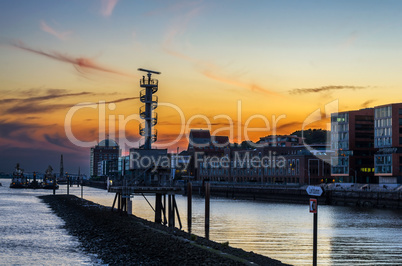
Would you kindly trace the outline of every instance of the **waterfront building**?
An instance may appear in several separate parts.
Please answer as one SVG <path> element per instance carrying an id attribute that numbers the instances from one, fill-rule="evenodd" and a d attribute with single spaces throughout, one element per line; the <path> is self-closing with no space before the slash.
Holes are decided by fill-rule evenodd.
<path id="1" fill-rule="evenodd" d="M 377 177 L 380 184 L 393 184 L 402 183 L 402 103 L 395 104 L 391 104 L 374 107 L 374 128 L 375 132 L 374 145 L 378 150 L 374 157 L 375 176 Z"/>
<path id="2" fill-rule="evenodd" d="M 118 159 L 118 177 L 121 178 L 127 177 L 131 176 L 130 172 L 129 155 L 125 155 L 127 156 L 120 156 Z"/>
<path id="3" fill-rule="evenodd" d="M 133 184 L 138 185 L 166 185 L 171 182 L 170 175 L 170 168 L 171 168 L 169 155 L 168 154 L 167 149 L 145 149 L 131 148 L 130 151 L 129 169 L 133 178 Z"/>
<path id="4" fill-rule="evenodd" d="M 189 165 L 191 161 L 191 155 L 186 151 L 184 151 L 179 154 L 169 154 L 170 158 L 171 170 L 171 176 L 172 180 L 192 179 L 193 178 L 192 174 L 189 170 Z"/>
<path id="5" fill-rule="evenodd" d="M 106 139 L 102 141 L 97 145 L 90 150 L 90 176 L 92 177 L 97 176 L 100 174 L 99 170 L 99 162 L 106 160 L 117 160 L 120 155 L 121 151 L 118 144 L 113 140 L 111 139 Z"/>
<path id="6" fill-rule="evenodd" d="M 330 164 L 329 166 L 330 155 L 324 155 L 323 151 L 319 159 L 310 151 L 303 146 L 296 146 L 292 147 L 271 147 L 259 148 L 251 150 L 236 149 L 226 150 L 221 156 L 197 158 L 198 168 L 196 179 L 201 180 L 232 182 L 247 182 L 263 184 L 303 185 L 308 184 L 316 184 L 333 182 L 330 172 Z"/>
<path id="7" fill-rule="evenodd" d="M 118 178 L 118 160 L 117 158 L 115 159 L 107 160 L 103 160 L 99 162 L 98 163 L 98 176 L 109 177 L 115 179 L 117 176 Z"/>
<path id="8" fill-rule="evenodd" d="M 374 146 L 374 108 L 370 108 L 360 110 L 350 111 L 331 114 L 331 149 L 336 153 L 331 159 L 331 174 L 335 182 L 348 183 L 378 183 L 378 179 L 374 178 L 374 154 L 376 150 Z"/>
<path id="9" fill-rule="evenodd" d="M 199 129 L 197 130 L 193 129 L 190 131 L 189 138 L 188 151 L 199 151 L 222 150 L 230 145 L 229 140 L 230 139 L 226 136 L 211 136 L 210 131 L 208 130 Z"/>

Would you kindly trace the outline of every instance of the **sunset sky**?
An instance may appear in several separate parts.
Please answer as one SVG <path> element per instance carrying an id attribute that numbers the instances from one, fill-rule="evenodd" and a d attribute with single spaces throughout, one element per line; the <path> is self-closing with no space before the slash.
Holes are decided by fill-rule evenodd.
<path id="1" fill-rule="evenodd" d="M 75 173 L 80 166 L 82 172 L 89 174 L 89 146 L 100 141 L 108 134 L 122 144 L 123 152 L 127 153 L 129 146 L 138 147 L 138 109 L 142 105 L 138 98 L 140 89 L 139 80 L 143 74 L 138 67 L 159 71 L 163 74 L 153 77 L 159 79 L 158 138 L 157 146 L 174 151 L 187 148 L 186 134 L 192 128 L 210 128 L 218 135 L 229 135 L 232 142 L 240 142 L 248 137 L 253 141 L 273 133 L 274 125 L 277 134 L 286 134 L 302 129 L 303 122 L 314 112 L 322 113 L 322 118 L 304 128 L 327 128 L 326 106 L 335 102 L 339 111 L 358 109 L 402 101 L 402 1 L 224 1 L 181 1 L 73 0 L 69 1 L 39 0 L 2 1 L 0 3 L 0 171 L 11 172 L 18 161 L 26 171 L 44 171 L 50 163 L 58 173 L 60 156 L 64 154 L 65 170 Z M 81 147 L 66 136 L 66 129 L 80 142 Z M 262 129 L 244 134 L 244 126 Z M 70 111 L 76 104 L 77 112 Z M 269 121 L 269 129 L 264 121 Z"/>

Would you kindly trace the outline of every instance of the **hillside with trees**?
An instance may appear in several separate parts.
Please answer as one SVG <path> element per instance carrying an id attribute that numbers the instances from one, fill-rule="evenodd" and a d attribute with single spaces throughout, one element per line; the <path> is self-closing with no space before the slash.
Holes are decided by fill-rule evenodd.
<path id="1" fill-rule="evenodd" d="M 318 144 L 325 143 L 330 141 L 330 139 L 327 140 L 327 133 L 330 133 L 326 130 L 318 129 L 309 129 L 303 131 L 303 136 L 306 144 Z M 302 131 L 300 130 L 291 133 L 291 135 L 295 135 L 301 137 L 302 135 Z"/>

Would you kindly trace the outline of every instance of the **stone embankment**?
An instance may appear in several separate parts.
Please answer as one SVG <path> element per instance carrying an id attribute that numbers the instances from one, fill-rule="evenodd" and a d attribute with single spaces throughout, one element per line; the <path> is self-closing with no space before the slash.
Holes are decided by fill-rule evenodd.
<path id="1" fill-rule="evenodd" d="M 112 265 L 285 265 L 278 261 L 261 255 L 228 246 L 229 245 L 213 242 L 201 237 L 195 236 L 175 228 L 170 228 L 130 215 L 122 216 L 115 212 L 111 212 L 111 208 L 99 205 L 70 195 L 51 195 L 39 197 L 52 208 L 55 213 L 65 221 L 65 227 L 69 233 L 75 236 L 79 239 L 83 249 L 90 253 L 96 254 L 104 263 Z"/>

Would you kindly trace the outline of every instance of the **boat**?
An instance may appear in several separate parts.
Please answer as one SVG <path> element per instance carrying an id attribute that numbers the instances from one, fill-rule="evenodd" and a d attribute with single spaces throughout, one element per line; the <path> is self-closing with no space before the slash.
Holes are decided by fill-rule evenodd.
<path id="1" fill-rule="evenodd" d="M 12 179 L 10 184 L 10 188 L 26 188 L 28 184 L 26 176 L 24 176 L 23 172 L 24 170 L 20 168 L 20 166 L 18 162 L 13 173 Z"/>
<path id="2" fill-rule="evenodd" d="M 44 189 L 58 189 L 59 187 L 59 186 L 56 181 L 56 177 L 55 174 L 52 173 L 53 169 L 50 165 L 49 165 L 47 170 L 46 170 L 45 174 L 43 178 L 42 187 Z"/>
<path id="3" fill-rule="evenodd" d="M 36 172 L 33 172 L 33 180 L 30 182 L 28 182 L 27 187 L 27 188 L 36 189 L 41 188 L 41 184 L 37 181 L 36 176 Z"/>

